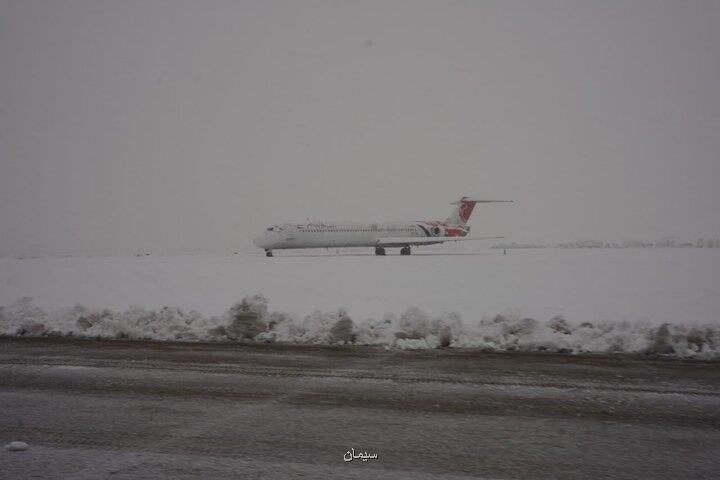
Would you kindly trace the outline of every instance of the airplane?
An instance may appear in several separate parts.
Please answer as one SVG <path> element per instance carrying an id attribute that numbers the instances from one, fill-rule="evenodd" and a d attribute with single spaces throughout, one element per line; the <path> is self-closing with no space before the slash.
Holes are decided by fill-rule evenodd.
<path id="1" fill-rule="evenodd" d="M 512 203 L 512 200 L 486 200 L 463 196 L 451 205 L 457 205 L 446 220 L 414 221 L 379 223 L 343 223 L 325 222 L 298 224 L 280 224 L 267 227 L 265 231 L 252 242 L 258 247 L 264 249 L 267 257 L 273 257 L 273 250 L 285 249 L 332 248 L 359 247 L 374 247 L 376 255 L 385 255 L 385 248 L 400 247 L 400 255 L 411 255 L 411 246 L 417 246 L 471 240 L 501 239 L 505 237 L 500 236 L 488 237 L 469 237 L 470 228 L 467 224 L 475 205 L 479 203 Z"/>

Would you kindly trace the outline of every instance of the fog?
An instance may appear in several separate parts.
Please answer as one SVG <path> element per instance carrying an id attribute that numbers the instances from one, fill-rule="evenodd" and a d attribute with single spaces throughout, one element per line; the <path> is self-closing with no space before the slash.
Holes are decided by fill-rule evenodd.
<path id="1" fill-rule="evenodd" d="M 514 199 L 516 204 L 477 206 L 471 225 L 476 235 L 505 234 L 509 240 L 654 239 L 665 236 L 691 239 L 720 235 L 720 28 L 720 3 L 713 1 L 526 1 L 362 1 L 72 1 L 0 0 L 0 255 L 104 252 L 253 250 L 250 241 L 266 224 L 309 219 L 381 220 L 444 218 L 459 195 Z"/>

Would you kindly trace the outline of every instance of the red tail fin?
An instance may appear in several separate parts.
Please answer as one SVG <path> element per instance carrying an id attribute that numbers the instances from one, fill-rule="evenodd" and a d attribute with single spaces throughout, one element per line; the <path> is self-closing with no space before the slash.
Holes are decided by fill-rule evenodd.
<path id="1" fill-rule="evenodd" d="M 458 202 L 454 202 L 457 206 L 450 215 L 447 220 L 451 225 L 465 225 L 469 220 L 473 210 L 476 202 L 468 197 L 462 197 Z"/>

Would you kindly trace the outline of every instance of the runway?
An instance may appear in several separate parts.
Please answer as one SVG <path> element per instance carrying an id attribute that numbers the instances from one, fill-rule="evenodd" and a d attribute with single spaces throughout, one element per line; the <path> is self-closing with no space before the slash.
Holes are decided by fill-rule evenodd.
<path id="1" fill-rule="evenodd" d="M 22 452 L 0 451 L 0 475 L 4 478 L 442 478 L 693 478 L 713 478 L 720 472 L 720 363 L 644 357 L 502 353 L 496 354 L 462 350 L 398 351 L 358 347 L 347 348 L 77 340 L 0 338 L 0 442 L 24 441 L 30 448 Z"/>

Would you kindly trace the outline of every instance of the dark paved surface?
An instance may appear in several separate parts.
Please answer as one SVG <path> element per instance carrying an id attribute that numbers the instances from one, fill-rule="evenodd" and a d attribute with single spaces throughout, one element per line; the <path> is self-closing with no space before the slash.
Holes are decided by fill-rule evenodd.
<path id="1" fill-rule="evenodd" d="M 632 357 L 579 357 L 545 354 L 493 354 L 452 350 L 401 352 L 370 348 L 292 347 L 0 338 L 0 444 L 21 440 L 31 445 L 26 452 L 0 451 L 0 478 L 569 478 L 720 478 L 720 363 Z M 344 454 L 353 447 L 358 452 L 377 453 L 378 459 L 343 461 Z"/>

